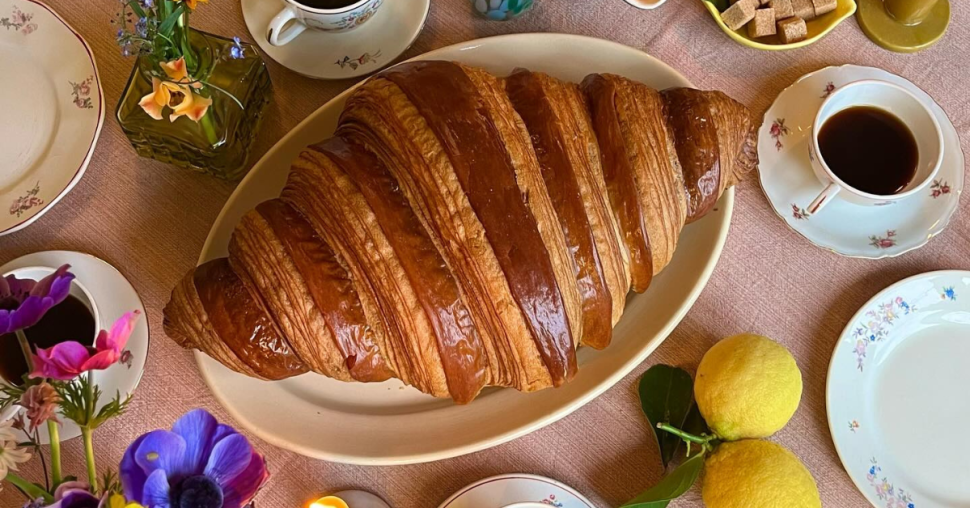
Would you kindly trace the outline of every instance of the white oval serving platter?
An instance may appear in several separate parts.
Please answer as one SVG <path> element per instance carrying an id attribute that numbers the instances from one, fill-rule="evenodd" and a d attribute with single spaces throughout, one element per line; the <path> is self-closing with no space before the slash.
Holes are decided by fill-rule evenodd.
<path id="1" fill-rule="evenodd" d="M 331 461 L 370 465 L 394 465 L 438 460 L 478 451 L 519 437 L 562 418 L 604 392 L 644 360 L 666 338 L 690 308 L 711 276 L 727 235 L 734 202 L 733 190 L 728 190 L 708 217 L 685 228 L 673 262 L 657 277 L 646 293 L 629 298 L 623 319 L 616 326 L 612 346 L 599 352 L 584 348 L 578 352 L 579 375 L 564 387 L 528 394 L 506 389 L 486 389 L 477 400 L 463 407 L 425 395 L 394 381 L 377 384 L 349 384 L 310 374 L 278 382 L 264 382 L 235 373 L 202 354 L 196 354 L 201 372 L 217 399 L 244 426 L 272 444 L 308 456 Z M 423 54 L 416 59 L 442 59 L 460 61 L 504 76 L 517 67 L 525 67 L 577 83 L 590 73 L 611 72 L 639 80 L 659 89 L 691 85 L 684 77 L 660 61 L 640 51 L 608 41 L 572 35 L 548 34 L 519 34 L 470 41 Z M 255 166 L 234 192 L 213 226 L 198 263 L 225 256 L 231 233 L 242 216 L 260 202 L 279 196 L 292 162 L 304 147 L 332 135 L 350 89 L 311 114 L 271 149 Z"/>

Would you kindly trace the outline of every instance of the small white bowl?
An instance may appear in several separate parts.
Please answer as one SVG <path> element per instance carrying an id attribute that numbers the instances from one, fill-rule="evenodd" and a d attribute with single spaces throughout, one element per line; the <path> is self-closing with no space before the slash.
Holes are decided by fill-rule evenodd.
<path id="1" fill-rule="evenodd" d="M 624 0 L 629 4 L 640 9 L 649 10 L 654 9 L 660 6 L 666 2 L 666 0 Z"/>
<path id="2" fill-rule="evenodd" d="M 94 334 L 91 338 L 92 346 L 101 328 L 100 318 L 96 302 L 87 289 L 75 278 L 72 282 L 69 295 L 73 296 L 86 305 L 91 312 L 94 318 Z M 25 279 L 40 280 L 56 271 L 56 269 L 49 267 L 35 266 L 16 269 L 3 274 L 2 277 L 13 275 L 20 279 Z M 12 406 L 0 411 L 0 422 L 5 421 L 14 416 L 19 410 L 18 406 Z M 0 377 L 0 383 L 5 383 L 7 382 Z"/>

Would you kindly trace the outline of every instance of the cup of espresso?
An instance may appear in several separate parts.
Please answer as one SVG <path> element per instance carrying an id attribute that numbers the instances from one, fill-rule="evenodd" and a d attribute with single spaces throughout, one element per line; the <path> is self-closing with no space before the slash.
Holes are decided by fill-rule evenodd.
<path id="1" fill-rule="evenodd" d="M 308 28 L 328 32 L 345 32 L 360 26 L 370 19 L 383 4 L 384 0 L 283 0 L 285 7 L 270 21 L 266 37 L 268 42 L 276 47 L 289 43 Z"/>
<path id="2" fill-rule="evenodd" d="M 36 348 L 49 348 L 59 343 L 72 340 L 88 345 L 93 345 L 97 334 L 100 329 L 100 321 L 96 303 L 90 293 L 76 278 L 71 284 L 68 297 L 62 302 L 47 312 L 38 324 L 24 331 L 29 343 Z M 0 335 L 0 384 L 22 384 L 22 376 L 26 373 L 27 365 L 17 340 L 14 334 Z M 20 279 L 39 280 L 53 273 L 56 269 L 48 267 L 25 267 L 0 275 L 4 277 L 13 275 Z M 10 406 L 0 412 L 0 423 L 14 416 L 19 410 L 19 406 Z"/>
<path id="3" fill-rule="evenodd" d="M 943 135 L 935 115 L 911 92 L 895 84 L 878 80 L 863 80 L 844 85 L 831 94 L 821 105 L 814 122 L 809 155 L 814 172 L 825 188 L 806 209 L 811 214 L 816 213 L 836 197 L 862 206 L 880 206 L 894 204 L 925 189 L 937 175 L 943 160 Z"/>

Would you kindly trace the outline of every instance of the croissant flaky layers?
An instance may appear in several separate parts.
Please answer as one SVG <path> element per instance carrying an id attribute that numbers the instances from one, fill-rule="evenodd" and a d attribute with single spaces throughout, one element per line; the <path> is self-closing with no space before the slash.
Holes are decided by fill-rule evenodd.
<path id="1" fill-rule="evenodd" d="M 682 88 L 659 91 L 619 76 L 593 74 L 578 85 L 521 69 L 502 80 L 482 70 L 451 62 L 431 61 L 401 64 L 370 79 L 351 95 L 334 137 L 306 149 L 294 163 L 283 194 L 249 212 L 235 229 L 226 258 L 194 268 L 175 289 L 165 312 L 165 332 L 183 347 L 199 349 L 236 372 L 273 381 L 311 371 L 343 381 L 376 382 L 394 377 L 426 393 L 467 404 L 487 385 L 530 391 L 561 385 L 577 374 L 576 347 L 606 348 L 629 290 L 643 291 L 672 258 L 682 226 L 708 213 L 723 191 L 757 165 L 755 129 L 749 110 L 722 93 Z"/>

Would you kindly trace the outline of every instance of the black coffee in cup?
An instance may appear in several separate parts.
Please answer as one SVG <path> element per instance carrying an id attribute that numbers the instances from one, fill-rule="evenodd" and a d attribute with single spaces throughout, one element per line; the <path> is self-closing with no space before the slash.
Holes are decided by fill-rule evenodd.
<path id="1" fill-rule="evenodd" d="M 300 4 L 313 9 L 329 10 L 338 9 L 350 6 L 358 2 L 360 0 L 295 0 Z"/>

